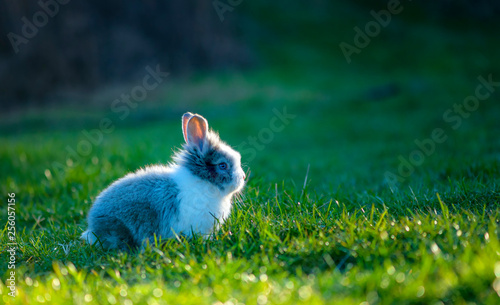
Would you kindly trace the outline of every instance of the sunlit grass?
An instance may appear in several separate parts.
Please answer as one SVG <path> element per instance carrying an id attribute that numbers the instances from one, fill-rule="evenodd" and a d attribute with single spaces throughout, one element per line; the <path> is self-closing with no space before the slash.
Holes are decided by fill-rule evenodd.
<path id="1" fill-rule="evenodd" d="M 459 73 L 448 71 L 474 52 L 467 49 L 443 59 L 458 36 L 432 37 L 437 50 L 428 50 L 415 62 L 407 62 L 379 70 L 388 60 L 375 60 L 377 56 L 406 55 L 411 46 L 400 41 L 389 42 L 384 33 L 348 67 L 324 37 L 283 54 L 283 46 L 268 45 L 268 61 L 277 63 L 275 67 L 262 67 L 255 71 L 202 74 L 186 80 L 169 79 L 163 87 L 121 121 L 109 106 L 113 97 L 99 105 L 24 111 L 0 121 L 0 192 L 4 201 L 9 193 L 16 193 L 16 221 L 18 250 L 16 254 L 17 298 L 7 296 L 7 226 L 0 227 L 0 292 L 2 301 L 17 304 L 53 303 L 57 304 L 334 304 L 497 304 L 500 296 L 500 166 L 499 91 L 492 94 L 457 130 L 450 129 L 442 119 L 443 113 L 475 90 L 478 76 L 498 65 L 493 59 L 486 70 L 484 61 L 468 62 Z M 94 198 L 111 182 L 145 165 L 170 161 L 172 150 L 181 146 L 180 117 L 184 111 L 200 112 L 228 143 L 237 148 L 269 126 L 271 119 L 284 108 L 295 117 L 253 154 L 242 155 L 251 177 L 228 222 L 209 241 L 201 238 L 165 240 L 138 253 L 113 252 L 86 245 L 78 238 L 86 227 L 85 218 Z M 407 157 L 416 147 L 414 140 L 427 138 L 435 127 L 445 129 L 448 137 L 403 183 L 390 186 L 384 178 L 387 171 L 398 173 L 399 156 Z M 92 147 L 92 153 L 78 160 L 67 152 L 86 140 L 81 131 L 96 129 L 104 116 L 112 120 L 116 129 Z M 371 93 L 387 85 L 398 89 L 381 99 L 373 99 Z M 399 25 L 387 31 L 412 30 L 422 40 L 424 29 Z M 309 19 L 305 37 L 315 36 L 317 19 Z M 6 205 L 0 204 L 1 220 L 7 215 Z M 475 47 L 489 46 L 496 36 Z M 351 20 L 335 21 L 352 28 Z M 432 54 L 441 66 L 427 60 Z M 423 61 L 426 67 L 414 70 Z"/>
<path id="2" fill-rule="evenodd" d="M 230 115 L 207 115 L 210 124 L 235 146 L 267 125 L 273 114 L 271 107 L 280 109 L 285 105 L 298 116 L 246 165 L 251 168 L 251 177 L 243 195 L 235 205 L 230 219 L 212 239 L 172 239 L 150 247 L 141 253 L 110 252 L 83 244 L 78 238 L 85 227 L 85 217 L 93 199 L 106 185 L 127 172 L 148 164 L 168 161 L 174 147 L 179 147 L 182 140 L 178 120 L 119 127 L 94 148 L 92 155 L 58 173 L 50 166 L 55 161 L 68 164 L 66 146 L 76 147 L 81 139 L 78 129 L 53 132 L 27 132 L 15 137 L 3 137 L 1 155 L 10 162 L 3 163 L 2 193 L 15 192 L 18 201 L 16 214 L 19 250 L 16 256 L 18 297 L 10 299 L 5 284 L 0 285 L 3 300 L 21 304 L 48 301 L 56 303 L 191 304 L 226 302 L 252 304 L 277 303 L 285 304 L 362 303 L 432 303 L 436 301 L 453 304 L 471 303 L 494 304 L 498 299 L 500 267 L 498 161 L 487 154 L 498 143 L 475 143 L 474 154 L 469 157 L 453 155 L 457 144 L 444 145 L 406 182 L 393 191 L 384 183 L 383 172 L 397 165 L 397 153 L 414 149 L 406 146 L 415 132 L 401 128 L 399 145 L 391 141 L 392 133 L 389 128 L 382 128 L 374 135 L 341 131 L 348 122 L 333 114 L 316 116 L 316 121 L 300 111 L 303 103 L 290 101 L 259 106 L 263 115 L 252 114 L 252 106 L 234 105 L 228 110 L 249 107 L 246 118 L 240 120 Z M 352 113 L 351 118 L 368 128 L 392 113 L 372 107 L 370 119 L 363 111 Z M 308 107 L 312 114 L 336 107 L 343 113 L 352 107 L 319 102 Z M 336 129 L 336 141 L 329 142 L 331 129 Z M 1 273 L 6 280 L 9 271 L 3 263 Z M 6 244 L 2 243 L 2 255 L 7 257 Z M 2 232 L 2 241 L 6 238 L 5 228 Z"/>

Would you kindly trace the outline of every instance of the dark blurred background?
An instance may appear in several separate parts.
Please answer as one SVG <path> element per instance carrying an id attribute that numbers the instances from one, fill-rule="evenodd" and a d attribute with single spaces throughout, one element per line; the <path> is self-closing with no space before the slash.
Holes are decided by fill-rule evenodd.
<path id="1" fill-rule="evenodd" d="M 144 67 L 159 65 L 174 77 L 184 77 L 200 71 L 243 70 L 257 67 L 282 64 L 285 69 L 295 61 L 279 55 L 298 45 L 315 45 L 326 50 L 332 58 L 345 62 L 339 47 L 341 41 L 352 43 L 354 25 L 361 27 L 370 20 L 369 10 L 386 9 L 388 1 L 376 0 L 331 1 L 325 0 L 291 2 L 279 0 L 272 1 L 248 0 L 239 1 L 183 0 L 160 1 L 156 0 L 131 1 L 63 0 L 44 0 L 38 1 L 0 0 L 0 102 L 4 110 L 31 105 L 42 105 L 46 103 L 65 103 L 76 94 L 81 95 L 97 91 L 111 85 L 129 82 L 144 74 Z M 425 1 L 400 1 L 406 10 L 397 16 L 398 21 L 380 39 L 398 39 L 406 34 L 398 31 L 398 22 L 412 23 L 415 28 L 432 25 L 424 29 L 431 37 L 434 27 L 455 28 L 454 33 L 490 30 L 499 34 L 500 1 L 486 0 L 429 0 Z M 382 54 L 379 61 L 389 64 Z M 359 63 L 363 64 L 363 57 L 354 54 L 360 58 Z M 309 56 L 305 53 L 291 56 Z M 450 52 L 460 52 L 450 48 Z M 399 59 L 393 58 L 396 65 Z"/>
<path id="2" fill-rule="evenodd" d="M 144 74 L 144 67 L 148 65 L 154 67 L 158 64 L 166 71 L 182 74 L 197 69 L 208 69 L 247 65 L 249 61 L 249 48 L 236 35 L 235 24 L 231 21 L 221 22 L 210 1 L 160 1 L 152 0 L 127 2 L 119 1 L 95 1 L 61 0 L 23 1 L 1 0 L 0 5 L 0 31 L 2 39 L 0 46 L 0 81 L 2 85 L 1 100 L 4 105 L 28 103 L 41 103 L 63 92 L 94 90 L 110 84 L 129 81 L 139 74 Z M 27 41 L 7 36 L 11 33 L 25 37 L 34 31 L 38 32 Z M 49 16 L 46 21 L 40 14 L 40 10 Z"/>

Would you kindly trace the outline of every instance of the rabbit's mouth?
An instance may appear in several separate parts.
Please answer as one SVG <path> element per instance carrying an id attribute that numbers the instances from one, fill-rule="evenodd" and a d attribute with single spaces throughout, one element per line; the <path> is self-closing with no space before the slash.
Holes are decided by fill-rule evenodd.
<path id="1" fill-rule="evenodd" d="M 241 192 L 245 184 L 245 175 L 244 173 L 240 175 L 238 175 L 236 176 L 233 183 L 229 187 L 233 190 L 230 192 L 234 193 L 238 193 Z"/>

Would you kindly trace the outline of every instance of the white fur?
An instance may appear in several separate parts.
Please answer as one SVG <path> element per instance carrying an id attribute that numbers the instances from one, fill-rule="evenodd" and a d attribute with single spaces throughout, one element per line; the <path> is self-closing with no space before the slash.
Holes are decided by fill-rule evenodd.
<path id="1" fill-rule="evenodd" d="M 172 230 L 177 234 L 182 233 L 189 236 L 193 232 L 199 233 L 203 235 L 209 235 L 217 224 L 221 224 L 228 218 L 231 208 L 231 196 L 233 192 L 227 193 L 222 192 L 214 185 L 195 176 L 187 169 L 183 167 L 177 167 L 172 175 L 172 177 L 176 183 L 179 189 L 179 202 L 178 221 L 172 223 L 172 228 L 164 228 L 169 232 L 162 232 L 162 236 L 170 236 Z"/>
<path id="2" fill-rule="evenodd" d="M 89 231 L 90 230 L 87 230 L 82 233 L 81 238 L 82 239 L 88 243 L 88 244 L 93 245 L 97 240 L 94 233 Z"/>
<path id="3" fill-rule="evenodd" d="M 130 235 L 136 241 L 151 239 L 152 232 L 159 233 L 162 238 L 170 238 L 176 234 L 191 235 L 195 232 L 206 237 L 229 217 L 231 210 L 231 202 L 232 196 L 243 188 L 245 175 L 241 167 L 240 154 L 221 141 L 216 134 L 208 131 L 208 125 L 205 119 L 200 116 L 187 113 L 183 117 L 183 132 L 185 138 L 189 143 L 192 133 L 200 128 L 205 128 L 205 133 L 202 133 L 203 141 L 207 142 L 207 137 L 218 144 L 217 149 L 223 151 L 232 158 L 233 165 L 232 181 L 228 184 L 224 184 L 224 192 L 211 182 L 206 181 L 195 175 L 183 165 L 183 152 L 177 154 L 174 158 L 175 163 L 167 166 L 158 165 L 145 168 L 129 174 L 115 182 L 101 193 L 96 199 L 89 213 L 89 227 L 80 237 L 90 244 L 94 244 L 97 238 L 93 231 L 101 233 L 99 240 L 111 248 L 117 247 Z M 109 214 L 108 222 L 101 222 Z M 198 120 L 189 124 L 195 116 Z M 200 146 L 208 147 L 208 143 Z M 190 129 L 197 127 L 194 131 Z"/>

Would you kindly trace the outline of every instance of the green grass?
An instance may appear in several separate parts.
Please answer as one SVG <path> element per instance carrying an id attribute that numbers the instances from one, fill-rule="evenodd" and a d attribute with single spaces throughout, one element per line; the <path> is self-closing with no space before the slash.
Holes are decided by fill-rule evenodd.
<path id="1" fill-rule="evenodd" d="M 478 76 L 500 70 L 500 62 L 489 53 L 498 50 L 497 36 L 479 32 L 474 49 L 452 30 L 438 27 L 427 29 L 398 20 L 348 65 L 339 53 L 338 42 L 353 38 L 339 30 L 340 38 L 309 40 L 319 25 L 317 17 L 300 21 L 308 25 L 299 40 L 283 37 L 290 48 L 284 55 L 275 43 L 262 47 L 266 60 L 274 65 L 251 71 L 202 74 L 183 81 L 171 79 L 122 121 L 109 108 L 110 99 L 99 105 L 20 111 L 1 118 L 0 129 L 0 169 L 1 219 L 7 219 L 7 193 L 16 193 L 16 221 L 18 250 L 16 254 L 17 298 L 7 296 L 7 225 L 0 227 L 0 299 L 11 304 L 51 303 L 56 304 L 364 304 L 497 304 L 500 296 L 500 128 L 500 91 L 495 92 L 455 130 L 441 118 L 444 112 L 475 92 Z M 276 110 L 284 109 L 297 116 L 254 156 L 243 153 L 243 161 L 251 174 L 241 200 L 236 201 L 229 221 L 209 241 L 199 238 L 166 240 L 139 253 L 122 253 L 88 246 L 78 239 L 86 225 L 84 220 L 94 198 L 112 181 L 147 164 L 166 163 L 182 141 L 180 117 L 184 111 L 201 112 L 228 143 L 236 147 L 268 126 Z M 404 182 L 392 185 L 385 180 L 386 171 L 398 173 L 399 156 L 408 157 L 417 147 L 413 141 L 427 139 L 435 128 L 442 128 L 448 137 Z M 81 131 L 97 128 L 101 118 L 110 118 L 116 128 L 80 162 L 68 156 L 66 146 L 76 149 L 83 138 Z M 396 84 L 398 92 L 378 100 L 368 97 L 376 88 Z M 352 20 L 330 21 L 350 28 L 368 21 L 363 11 L 358 9 Z M 414 49 L 424 39 L 430 39 L 434 48 Z M 54 162 L 72 165 L 59 172 L 53 169 Z M 414 55 L 415 61 L 395 60 Z M 285 25 L 279 19 L 269 26 Z M 485 51 L 483 58 L 477 55 L 476 49 Z"/>
<path id="2" fill-rule="evenodd" d="M 2 298 L 15 304 L 49 301 L 55 303 L 194 304 L 224 302 L 241 303 L 323 304 L 398 303 L 495 304 L 498 300 L 500 271 L 498 157 L 499 142 L 486 128 L 500 115 L 495 105 L 486 104 L 457 131 L 448 131 L 450 139 L 435 150 L 406 182 L 391 190 L 384 180 L 385 170 L 397 172 L 398 154 L 406 155 L 414 149 L 413 139 L 425 137 L 439 121 L 431 103 L 424 103 L 407 118 L 400 103 L 411 103 L 414 98 L 405 94 L 383 102 L 358 101 L 356 95 L 348 102 L 327 97 L 332 92 L 287 88 L 286 83 L 277 82 L 259 90 L 248 88 L 253 82 L 250 76 L 228 84 L 252 92 L 240 101 L 227 105 L 191 103 L 194 110 L 206 114 L 210 124 L 234 147 L 268 126 L 273 114 L 272 109 L 285 107 L 297 116 L 248 164 L 252 174 L 241 201 L 235 204 L 230 220 L 212 239 L 170 240 L 139 253 L 129 254 L 89 247 L 77 239 L 85 227 L 85 217 L 93 199 L 108 184 L 126 173 L 147 164 L 169 161 L 172 147 L 178 147 L 182 140 L 178 117 L 145 122 L 142 115 L 131 116 L 105 138 L 82 163 L 58 174 L 50 165 L 54 162 L 67 162 L 66 145 L 75 148 L 82 137 L 79 129 L 29 130 L 1 137 L 2 177 L 1 194 L 16 192 L 16 214 L 19 250 L 16 256 L 18 297 L 10 300 L 5 283 L 0 286 Z M 200 90 L 208 85 L 202 80 L 170 92 L 170 98 L 190 100 L 184 89 Z M 91 130 L 99 120 L 88 119 L 81 128 Z M 4 230 L 2 234 L 2 261 L 7 257 Z M 9 270 L 2 263 L 0 273 L 5 280 Z M 216 89 L 221 98 L 232 90 Z M 169 106 L 156 105 L 157 109 L 170 113 Z M 101 117 L 114 117 L 104 109 Z M 265 97 L 270 91 L 276 99 Z M 5 204 L 0 212 L 6 216 Z"/>

